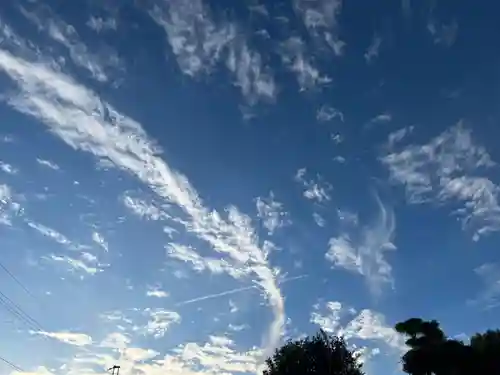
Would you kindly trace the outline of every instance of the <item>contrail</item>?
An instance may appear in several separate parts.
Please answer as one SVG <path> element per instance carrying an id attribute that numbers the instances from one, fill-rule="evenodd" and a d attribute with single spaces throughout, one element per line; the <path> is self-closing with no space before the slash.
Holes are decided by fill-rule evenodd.
<path id="1" fill-rule="evenodd" d="M 257 289 L 257 286 L 253 285 L 248 287 L 243 287 L 230 290 L 219 293 L 206 295 L 201 297 L 196 298 L 180 302 L 174 305 L 176 306 L 180 306 L 193 303 L 196 302 L 214 298 L 223 296 L 237 293 L 253 289 Z"/>
<path id="2" fill-rule="evenodd" d="M 185 305 L 197 302 L 215 298 L 224 296 L 234 294 L 245 291 L 259 288 L 255 285 L 250 286 L 237 288 L 225 291 L 219 293 L 211 294 L 191 299 L 179 302 L 175 304 L 176 307 Z M 305 274 L 288 278 L 284 278 L 280 283 L 301 279 L 309 276 Z"/>

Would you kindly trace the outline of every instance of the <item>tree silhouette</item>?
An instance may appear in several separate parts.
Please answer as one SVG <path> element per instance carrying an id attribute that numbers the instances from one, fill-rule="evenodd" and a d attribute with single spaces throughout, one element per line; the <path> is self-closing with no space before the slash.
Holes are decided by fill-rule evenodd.
<path id="1" fill-rule="evenodd" d="M 412 375 L 443 375 L 500 374 L 500 331 L 488 331 L 483 334 L 475 334 L 471 339 L 469 345 L 454 339 L 447 338 L 437 321 L 426 321 L 415 318 L 396 324 L 395 329 L 408 337 L 406 343 L 410 349 L 402 356 L 403 371 Z"/>
<path id="2" fill-rule="evenodd" d="M 473 350 L 474 356 L 478 365 L 478 374 L 500 374 L 500 330 L 489 330 L 482 334 L 476 334 L 470 338 L 470 346 Z"/>
<path id="3" fill-rule="evenodd" d="M 339 337 L 330 335 L 321 330 L 319 333 L 314 336 L 289 342 L 280 348 L 276 350 L 273 356 L 266 360 L 266 368 L 262 375 L 363 375 L 362 366 L 359 360 L 359 355 L 350 350 L 343 339 Z"/>
<path id="4" fill-rule="evenodd" d="M 424 375 L 437 374 L 437 369 L 441 367 L 439 353 L 446 339 L 444 333 L 439 327 L 438 321 L 424 321 L 421 319 L 413 318 L 406 321 L 396 324 L 395 328 L 397 332 L 410 336 L 405 343 L 410 348 L 407 353 L 403 355 L 402 359 L 403 365 L 403 371 L 413 375 Z"/>

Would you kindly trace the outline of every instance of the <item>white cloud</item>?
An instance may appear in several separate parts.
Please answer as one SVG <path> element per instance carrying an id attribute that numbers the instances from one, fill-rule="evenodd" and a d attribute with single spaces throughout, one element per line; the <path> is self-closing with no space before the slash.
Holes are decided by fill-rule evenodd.
<path id="1" fill-rule="evenodd" d="M 281 56 L 283 63 L 287 66 L 289 70 L 295 74 L 301 91 L 310 90 L 329 83 L 332 81 L 328 76 L 324 75 L 313 65 L 312 61 L 308 58 L 309 54 L 307 53 L 305 44 L 299 37 L 292 37 L 282 44 Z"/>
<path id="2" fill-rule="evenodd" d="M 64 235 L 56 230 L 39 223 L 28 221 L 27 225 L 43 236 L 44 236 L 68 248 L 73 250 L 78 249 L 78 246 L 76 245 Z"/>
<path id="3" fill-rule="evenodd" d="M 159 287 L 157 286 L 152 286 L 154 287 L 149 287 L 146 293 L 146 296 L 150 297 L 161 298 L 165 298 L 169 296 L 169 293 L 163 290 Z"/>
<path id="4" fill-rule="evenodd" d="M 218 346 L 223 346 L 228 347 L 233 346 L 234 342 L 233 340 L 225 336 L 216 336 L 210 335 L 209 338 L 210 342 L 215 345 Z"/>
<path id="5" fill-rule="evenodd" d="M 15 202 L 13 199 L 13 193 L 10 187 L 4 184 L 0 184 L 0 225 L 4 225 L 9 226 L 12 224 L 11 219 L 12 219 L 12 215 L 16 215 L 20 213 L 21 208 L 20 204 Z"/>
<path id="6" fill-rule="evenodd" d="M 230 313 L 235 313 L 239 311 L 239 309 L 237 305 L 236 305 L 234 301 L 230 300 L 229 301 Z"/>
<path id="7" fill-rule="evenodd" d="M 204 271 L 210 271 L 211 273 L 218 274 L 226 273 L 238 279 L 248 275 L 249 269 L 240 268 L 235 264 L 224 259 L 220 259 L 202 256 L 189 246 L 187 246 L 175 243 L 170 243 L 167 248 L 167 255 L 174 259 L 189 263 L 192 269 L 199 272 Z"/>
<path id="8" fill-rule="evenodd" d="M 269 69 L 264 68 L 261 56 L 258 52 L 250 50 L 246 43 L 236 44 L 230 44 L 228 55 L 226 61 L 226 66 L 230 72 L 232 72 L 235 78 L 235 85 L 240 88 L 242 94 L 250 105 L 257 103 L 259 100 L 274 101 L 277 94 L 277 90 L 276 85 Z"/>
<path id="9" fill-rule="evenodd" d="M 83 273 L 84 274 L 92 276 L 100 272 L 103 272 L 106 265 L 99 263 L 98 258 L 91 254 L 86 252 L 82 252 L 78 258 L 66 255 L 62 256 L 52 254 L 48 256 L 44 257 L 44 259 L 63 264 L 68 267 L 71 272 L 77 272 L 81 277 Z"/>
<path id="10" fill-rule="evenodd" d="M 109 17 L 111 18 L 105 18 L 93 16 L 91 16 L 87 22 L 87 26 L 93 30 L 97 32 L 100 32 L 104 30 L 116 30 L 117 28 L 117 23 L 116 19 Z"/>
<path id="11" fill-rule="evenodd" d="M 55 373 L 43 366 L 40 366 L 35 369 L 31 371 L 25 372 L 27 371 L 20 371 L 12 372 L 11 375 L 56 375 Z"/>
<path id="12" fill-rule="evenodd" d="M 18 173 L 18 170 L 10 164 L 4 162 L 0 160 L 0 170 L 8 174 L 14 175 Z"/>
<path id="13" fill-rule="evenodd" d="M 318 203 L 322 203 L 326 201 L 330 201 L 331 199 L 329 192 L 331 190 L 331 186 L 323 181 L 319 176 L 314 180 L 306 179 L 307 169 L 305 168 L 300 168 L 296 173 L 294 179 L 302 185 L 304 189 L 303 194 L 304 197 L 310 200 L 315 201 Z"/>
<path id="14" fill-rule="evenodd" d="M 258 197 L 256 200 L 256 205 L 259 219 L 260 218 L 264 226 L 268 230 L 268 234 L 271 235 L 278 229 L 291 224 L 288 212 L 284 211 L 284 204 L 276 200 L 273 192 L 271 191 L 268 197 Z"/>
<path id="15" fill-rule="evenodd" d="M 31 12 L 21 7 L 20 10 L 27 19 L 35 24 L 39 30 L 46 32 L 51 39 L 65 47 L 74 63 L 81 68 L 87 70 L 94 79 L 101 82 L 105 82 L 109 80 L 107 72 L 108 68 L 116 68 L 121 64 L 116 54 L 108 48 L 105 54 L 97 55 L 90 52 L 88 48 L 81 40 L 75 28 L 65 22 L 55 14 L 47 7 L 40 8 L 36 11 Z"/>
<path id="16" fill-rule="evenodd" d="M 138 216 L 147 220 L 159 220 L 171 217 L 160 208 L 156 207 L 154 204 L 146 202 L 145 200 L 137 198 L 133 198 L 127 195 L 123 195 L 123 201 L 124 205 L 134 214 Z"/>
<path id="17" fill-rule="evenodd" d="M 131 340 L 129 336 L 123 333 L 119 332 L 114 332 L 107 335 L 101 342 L 98 346 L 105 348 L 113 348 L 123 350 L 130 344 Z M 122 316 L 120 312 L 120 314 L 112 314 L 113 319 L 107 319 L 114 321 L 121 320 Z M 129 322 L 132 323 L 132 321 Z"/>
<path id="18" fill-rule="evenodd" d="M 183 217 L 183 224 L 188 231 L 207 243 L 217 255 L 219 260 L 225 259 L 232 268 L 253 277 L 256 283 L 261 289 L 273 312 L 273 319 L 268 330 L 265 340 L 266 353 L 270 353 L 279 343 L 285 319 L 284 301 L 276 279 L 277 271 L 270 266 L 267 252 L 261 249 L 250 218 L 233 206 L 226 208 L 224 217 L 217 211 L 206 208 L 197 192 L 185 176 L 171 169 L 169 165 L 158 156 L 158 151 L 139 123 L 118 112 L 110 105 L 101 100 L 90 90 L 80 85 L 71 78 L 41 63 L 31 63 L 4 51 L 0 51 L 0 67 L 17 85 L 20 91 L 18 95 L 14 93 L 7 98 L 9 104 L 20 112 L 34 117 L 47 126 L 53 134 L 75 149 L 88 152 L 98 159 L 106 159 L 112 162 L 116 168 L 129 172 L 153 190 L 156 195 L 167 203 L 179 208 L 179 217 Z M 239 275 L 233 271 L 231 275 Z"/>
<path id="19" fill-rule="evenodd" d="M 92 239 L 94 243 L 95 243 L 108 253 L 109 250 L 109 246 L 107 242 L 101 234 L 95 231 L 92 234 Z"/>
<path id="20" fill-rule="evenodd" d="M 163 337 L 168 330 L 171 325 L 180 323 L 181 319 L 180 315 L 176 312 L 167 310 L 160 308 L 156 308 L 152 309 L 148 308 L 144 310 L 144 314 L 148 316 L 149 320 L 146 325 L 141 331 L 145 334 L 153 336 L 155 338 L 159 338 Z"/>
<path id="21" fill-rule="evenodd" d="M 449 24 L 441 24 L 431 16 L 427 24 L 427 29 L 433 38 L 434 43 L 443 45 L 447 47 L 451 47 L 455 43 L 458 33 L 458 23 L 456 19 L 452 20 Z"/>
<path id="22" fill-rule="evenodd" d="M 384 253 L 396 249 L 392 242 L 395 230 L 395 220 L 393 212 L 382 204 L 378 196 L 376 198 L 379 210 L 379 214 L 375 221 L 369 225 L 362 228 L 356 227 L 351 228 L 341 235 L 330 239 L 329 244 L 329 248 L 325 256 L 334 266 L 343 268 L 349 271 L 357 273 L 365 277 L 372 292 L 376 294 L 380 293 L 382 285 L 386 283 L 393 284 L 392 269 L 390 265 L 384 257 Z"/>
<path id="23" fill-rule="evenodd" d="M 258 373 L 260 368 L 259 364 L 261 352 L 258 350 L 252 350 L 245 353 L 240 353 L 231 348 L 231 343 L 223 339 L 217 338 L 212 342 L 212 336 L 210 342 L 203 345 L 195 343 L 188 343 L 179 347 L 176 351 L 179 359 L 186 363 L 191 363 L 196 366 L 201 366 L 207 372 L 211 374 L 221 373 L 225 374 L 236 373 Z"/>
<path id="24" fill-rule="evenodd" d="M 369 124 L 378 124 L 387 123 L 392 121 L 392 116 L 390 113 L 386 112 L 376 116 L 369 121 Z"/>
<path id="25" fill-rule="evenodd" d="M 320 227 L 324 227 L 326 224 L 326 222 L 324 218 L 319 214 L 315 212 L 313 214 L 313 218 L 316 224 Z"/>
<path id="26" fill-rule="evenodd" d="M 338 209 L 337 212 L 339 220 L 340 220 L 344 223 L 348 224 L 357 225 L 359 221 L 359 219 L 357 213 L 355 213 L 345 210 Z"/>
<path id="27" fill-rule="evenodd" d="M 467 301 L 470 304 L 479 305 L 486 309 L 490 309 L 499 306 L 500 302 L 500 268 L 498 264 L 490 263 L 486 263 L 474 269 L 474 271 L 481 279 L 484 285 L 484 289 L 481 291 L 476 299 Z"/>
<path id="28" fill-rule="evenodd" d="M 462 205 L 455 213 L 462 217 L 464 226 L 474 230 L 473 239 L 478 240 L 481 235 L 500 230 L 500 206 L 498 202 L 499 187 L 484 174 L 487 169 L 495 165 L 484 147 L 476 145 L 472 138 L 471 131 L 466 129 L 461 122 L 436 137 L 426 144 L 408 146 L 399 151 L 391 152 L 380 159 L 388 167 L 392 180 L 404 185 L 408 201 L 412 203 L 421 203 L 430 201 L 445 202 L 451 202 Z"/>
<path id="29" fill-rule="evenodd" d="M 32 331 L 31 333 L 34 334 L 51 338 L 70 345 L 81 347 L 87 346 L 92 344 L 93 342 L 92 338 L 89 335 L 81 333 L 75 333 L 63 331 L 59 332 Z"/>
<path id="30" fill-rule="evenodd" d="M 371 43 L 367 49 L 364 55 L 365 61 L 369 64 L 371 63 L 373 59 L 378 57 L 380 48 L 382 43 L 382 39 L 378 34 L 374 34 Z"/>
<path id="31" fill-rule="evenodd" d="M 329 249 L 326 256 L 327 260 L 331 261 L 336 265 L 347 269 L 351 271 L 355 271 L 361 273 L 361 258 L 356 252 L 356 250 L 351 243 L 351 239 L 346 235 L 339 237 L 335 238 L 331 238 L 329 242 Z"/>
<path id="32" fill-rule="evenodd" d="M 38 164 L 51 169 L 56 170 L 60 170 L 60 167 L 55 163 L 48 160 L 37 158 L 36 160 Z"/>
<path id="33" fill-rule="evenodd" d="M 200 0 L 193 1 L 188 4 L 180 0 L 174 0 L 169 2 L 165 2 L 162 7 L 156 6 L 150 13 L 153 20 L 165 30 L 170 45 L 182 72 L 187 75 L 194 76 L 210 69 L 219 62 L 222 54 L 230 41 L 237 36 L 233 25 L 225 25 L 219 26 L 214 24 L 207 9 Z"/>
<path id="34" fill-rule="evenodd" d="M 228 327 L 228 329 L 235 332 L 239 332 L 244 330 L 250 328 L 247 324 L 237 325 L 229 324 Z"/>
<path id="35" fill-rule="evenodd" d="M 270 70 L 264 66 L 261 56 L 258 52 L 251 50 L 242 34 L 237 29 L 237 25 L 230 23 L 222 23 L 218 24 L 213 21 L 209 10 L 201 0 L 195 0 L 188 3 L 181 0 L 172 0 L 161 5 L 157 5 L 149 12 L 154 21 L 164 29 L 173 53 L 182 72 L 193 77 L 210 72 L 216 64 L 223 62 L 235 79 L 235 85 L 240 88 L 242 94 L 249 104 L 254 104 L 260 100 L 273 101 L 277 94 L 276 86 Z"/>
<path id="36" fill-rule="evenodd" d="M 338 117 L 341 122 L 344 122 L 344 117 L 343 113 L 339 110 L 333 107 L 326 105 L 322 105 L 316 114 L 316 119 L 321 122 L 327 122 Z"/>
<path id="37" fill-rule="evenodd" d="M 339 24 L 338 19 L 342 9 L 342 0 L 320 0 L 316 1 L 300 0 L 293 0 L 294 8 L 298 16 L 303 22 L 311 37 L 317 41 L 321 42 L 330 47 L 337 56 L 342 55 L 345 44 L 339 37 Z"/>
<path id="38" fill-rule="evenodd" d="M 310 321 L 315 324 L 319 325 L 325 332 L 332 334 L 337 334 L 340 327 L 341 322 L 340 322 L 342 310 L 342 303 L 334 301 L 330 301 L 325 304 L 326 312 L 320 313 L 320 305 L 315 305 L 314 310 L 311 314 Z"/>
<path id="39" fill-rule="evenodd" d="M 339 155 L 338 155 L 333 158 L 334 161 L 339 163 L 342 164 L 346 162 L 346 160 L 343 156 Z"/>
<path id="40" fill-rule="evenodd" d="M 388 139 L 388 145 L 390 149 L 391 149 L 400 142 L 406 137 L 413 132 L 414 128 L 414 126 L 410 126 L 408 127 L 402 128 L 389 134 Z"/>
<path id="41" fill-rule="evenodd" d="M 356 338 L 364 340 L 378 340 L 383 342 L 390 347 L 402 352 L 405 350 L 404 338 L 385 322 L 385 317 L 381 314 L 365 308 L 364 310 L 360 311 L 359 315 L 352 319 L 342 331 L 343 334 L 346 339 L 352 338 Z"/>
<path id="42" fill-rule="evenodd" d="M 385 317 L 380 313 L 368 309 L 364 309 L 357 313 L 351 308 L 343 307 L 341 303 L 336 301 L 330 301 L 323 305 L 318 304 L 314 306 L 310 321 L 315 324 L 319 325 L 323 330 L 332 334 L 343 336 L 349 341 L 353 339 L 366 343 L 374 344 L 381 342 L 388 348 L 395 350 L 400 355 L 405 349 L 404 338 L 386 323 Z M 345 315 L 355 315 L 345 325 L 343 322 Z M 375 347 L 376 351 L 381 350 Z"/>
<path id="43" fill-rule="evenodd" d="M 460 176 L 462 177 L 451 178 L 443 177 L 441 183 L 442 190 L 441 190 L 438 198 L 445 201 L 454 199 L 464 202 L 464 207 L 456 212 L 460 214 L 464 214 L 464 224 L 480 227 L 473 236 L 474 241 L 479 240 L 480 236 L 491 232 L 500 230 L 500 207 L 498 199 L 500 191 L 500 187 L 487 178 L 478 177 Z M 484 221 L 488 224 L 483 226 Z"/>
<path id="44" fill-rule="evenodd" d="M 344 139 L 342 135 L 338 133 L 333 133 L 330 135 L 330 139 L 336 144 L 339 144 L 343 142 Z"/>

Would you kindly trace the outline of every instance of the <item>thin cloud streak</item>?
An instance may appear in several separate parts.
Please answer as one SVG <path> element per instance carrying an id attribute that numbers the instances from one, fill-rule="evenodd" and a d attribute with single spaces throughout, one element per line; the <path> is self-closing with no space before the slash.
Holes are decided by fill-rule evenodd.
<path id="1" fill-rule="evenodd" d="M 175 304 L 176 307 L 207 300 L 234 294 L 239 293 L 245 291 L 256 289 L 256 290 L 260 289 L 255 285 L 252 286 L 237 288 L 225 291 L 218 293 L 210 294 L 200 297 L 195 298 L 188 300 L 179 302 Z M 302 279 L 309 275 L 299 275 L 281 280 L 280 284 L 291 281 Z"/>
<path id="2" fill-rule="evenodd" d="M 238 288 L 237 288 L 219 293 L 216 293 L 207 295 L 176 303 L 175 305 L 176 307 L 181 306 L 187 305 L 193 303 L 207 300 L 220 297 L 234 294 L 249 290 L 258 289 L 258 287 L 254 285 L 251 286 Z"/>

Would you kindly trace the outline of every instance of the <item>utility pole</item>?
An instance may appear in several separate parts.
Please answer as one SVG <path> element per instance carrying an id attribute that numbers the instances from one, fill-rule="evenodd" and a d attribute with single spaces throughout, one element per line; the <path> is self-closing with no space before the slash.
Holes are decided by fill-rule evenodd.
<path id="1" fill-rule="evenodd" d="M 111 374 L 114 375 L 119 375 L 120 366 L 114 365 L 114 366 L 108 369 L 107 372 L 111 371 Z"/>

